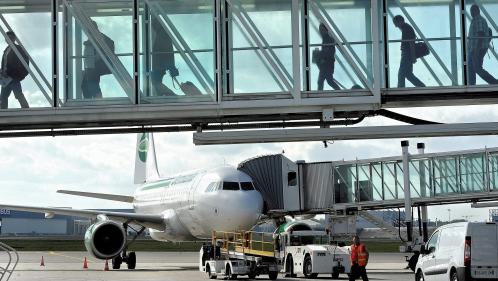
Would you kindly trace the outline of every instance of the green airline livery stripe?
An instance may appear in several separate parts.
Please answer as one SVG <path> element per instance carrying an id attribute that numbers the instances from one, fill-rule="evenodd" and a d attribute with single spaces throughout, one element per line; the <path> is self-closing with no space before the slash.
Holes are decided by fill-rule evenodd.
<path id="1" fill-rule="evenodd" d="M 171 180 L 166 180 L 168 181 L 164 181 L 148 185 L 143 186 L 141 190 L 148 190 L 162 188 L 166 188 L 170 186 L 171 182 Z"/>

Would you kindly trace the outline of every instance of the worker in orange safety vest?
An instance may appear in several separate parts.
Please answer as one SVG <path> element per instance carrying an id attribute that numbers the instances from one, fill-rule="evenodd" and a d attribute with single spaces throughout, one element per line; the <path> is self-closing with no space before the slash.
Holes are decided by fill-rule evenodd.
<path id="1" fill-rule="evenodd" d="M 350 257 L 351 265 L 351 272 L 349 276 L 349 281 L 353 281 L 360 277 L 361 277 L 363 281 L 369 281 L 366 270 L 366 266 L 368 262 L 369 256 L 368 250 L 364 244 L 360 242 L 360 239 L 358 235 L 354 235 L 353 238 L 353 243 L 351 246 L 351 253 Z"/>

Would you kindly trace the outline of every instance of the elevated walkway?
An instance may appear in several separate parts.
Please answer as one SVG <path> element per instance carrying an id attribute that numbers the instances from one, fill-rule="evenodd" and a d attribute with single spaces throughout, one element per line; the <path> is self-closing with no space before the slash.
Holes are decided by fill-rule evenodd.
<path id="1" fill-rule="evenodd" d="M 312 125 L 319 127 L 319 120 L 325 122 L 340 119 L 362 118 L 381 108 L 498 103 L 498 84 L 478 78 L 475 84 L 470 78 L 474 72 L 470 68 L 468 46 L 481 39 L 468 31 L 471 22 L 470 5 L 462 5 L 460 1 L 427 0 L 422 2 L 397 0 L 347 1 L 320 0 L 254 1 L 239 0 L 193 1 L 132 0 L 128 1 L 44 0 L 6 0 L 0 2 L 0 33 L 7 43 L 0 43 L 0 49 L 10 46 L 30 75 L 21 83 L 30 107 L 22 110 L 13 95 L 9 103 L 10 110 L 0 110 L 0 131 L 15 131 L 44 129 L 68 130 L 69 128 L 155 126 L 215 123 L 315 120 Z M 401 33 L 391 22 L 396 15 L 401 15 L 417 34 L 413 43 L 424 43 L 430 52 L 414 64 L 414 73 L 427 87 L 415 87 L 407 81 L 406 87 L 397 81 L 401 58 Z M 483 38 L 494 42 L 498 36 L 498 0 L 474 0 L 493 35 Z M 315 50 L 334 50 L 327 69 L 334 69 L 335 89 L 326 83 L 323 89 L 319 84 L 320 70 L 312 57 Z M 498 52 L 490 47 L 482 65 L 491 75 L 498 77 Z M 180 83 L 190 82 L 180 88 L 169 76 L 177 70 Z M 17 35 L 16 46 L 5 34 L 13 30 Z M 197 126 L 175 128 L 175 130 L 196 130 Z M 23 58 L 19 49 L 26 49 L 28 56 Z M 326 27 L 326 36 L 320 33 L 320 26 Z M 25 24 L 36 20 L 36 26 Z M 89 133 L 83 130 L 73 134 Z M 324 45 L 322 35 L 327 39 Z"/>
<path id="2" fill-rule="evenodd" d="M 392 157 L 346 161 L 339 161 L 312 163 L 304 163 L 298 162 L 295 171 L 299 177 L 293 180 L 299 184 L 299 208 L 288 208 L 285 203 L 289 201 L 286 189 L 286 183 L 292 172 L 280 173 L 283 177 L 283 181 L 277 182 L 268 177 L 268 171 L 272 171 L 276 156 L 262 156 L 245 162 L 239 168 L 248 173 L 255 180 L 256 188 L 261 190 L 266 201 L 272 202 L 273 212 L 304 213 L 338 213 L 345 214 L 351 211 L 357 211 L 394 208 L 401 208 L 405 206 L 403 182 L 404 176 L 402 157 Z M 484 149 L 415 155 L 409 155 L 409 178 L 412 206 L 449 204 L 481 201 L 498 200 L 498 148 L 488 148 Z M 285 163 L 289 160 L 282 155 L 277 155 Z M 264 171 L 266 177 L 261 177 L 260 171 Z M 243 167 L 253 166 L 249 171 Z M 266 192 L 271 187 L 272 193 Z M 274 197 L 280 197 L 276 201 Z M 275 171 L 274 175 L 279 176 Z"/>

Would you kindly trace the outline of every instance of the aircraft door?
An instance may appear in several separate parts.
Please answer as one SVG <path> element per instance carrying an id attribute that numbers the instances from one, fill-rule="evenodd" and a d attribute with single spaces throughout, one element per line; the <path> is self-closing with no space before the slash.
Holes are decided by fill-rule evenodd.
<path id="1" fill-rule="evenodd" d="M 282 189 L 283 195 L 284 209 L 287 211 L 297 211 L 301 210 L 301 200 L 300 183 L 300 179 L 298 165 L 288 159 L 283 157 L 282 160 L 282 165 L 283 191 Z"/>

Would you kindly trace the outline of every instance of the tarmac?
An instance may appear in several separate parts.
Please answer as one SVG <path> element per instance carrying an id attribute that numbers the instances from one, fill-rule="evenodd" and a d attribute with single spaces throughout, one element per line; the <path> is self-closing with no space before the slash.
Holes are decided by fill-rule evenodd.
<path id="1" fill-rule="evenodd" d="M 137 252 L 137 265 L 135 270 L 126 270 L 126 263 L 121 266 L 125 269 L 104 271 L 105 261 L 95 259 L 85 252 L 19 252 L 19 262 L 10 279 L 15 281 L 36 280 L 67 280 L 81 281 L 86 280 L 99 281 L 132 281 L 136 280 L 165 281 L 187 281 L 208 280 L 204 273 L 198 271 L 198 253 L 194 252 Z M 367 270 L 370 280 L 400 280 L 413 279 L 413 273 L 409 270 L 404 269 L 406 265 L 404 254 L 396 253 L 371 253 Z M 282 274 L 278 280 L 308 280 L 304 278 L 284 278 Z M 88 269 L 83 269 L 83 262 L 86 256 L 88 263 Z M 3 253 L 0 257 L 0 262 L 5 262 L 7 257 Z M 319 276 L 318 279 L 330 280 L 330 276 Z M 263 280 L 268 280 L 267 276 L 263 275 L 256 279 Z M 347 275 L 341 275 L 340 279 L 347 280 Z M 44 262 L 44 266 L 40 266 L 42 255 Z M 242 275 L 241 280 L 248 279 Z M 0 280 L 7 280 L 2 278 L 0 273 Z M 5 264 L 0 263 L 3 268 Z"/>

